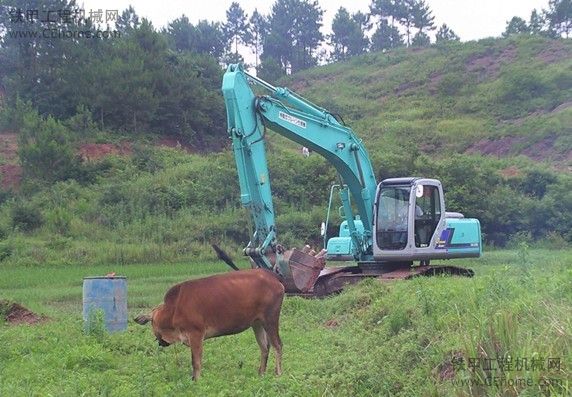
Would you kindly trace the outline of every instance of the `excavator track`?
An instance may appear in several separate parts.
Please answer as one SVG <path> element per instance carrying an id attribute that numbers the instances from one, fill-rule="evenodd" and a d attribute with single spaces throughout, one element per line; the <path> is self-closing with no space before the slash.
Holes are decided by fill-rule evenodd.
<path id="1" fill-rule="evenodd" d="M 424 265 L 426 266 L 406 267 L 394 267 L 389 270 L 379 267 L 375 268 L 369 267 L 365 269 L 359 266 L 337 267 L 332 267 L 324 268 L 320 273 L 312 289 L 304 292 L 297 290 L 287 289 L 287 295 L 293 296 L 314 297 L 323 297 L 341 292 L 347 286 L 361 281 L 368 278 L 376 278 L 381 282 L 385 282 L 397 280 L 408 280 L 413 278 L 422 276 L 426 277 L 442 275 L 451 275 L 469 277 L 473 276 L 474 272 L 470 269 L 454 266 L 440 266 Z"/>

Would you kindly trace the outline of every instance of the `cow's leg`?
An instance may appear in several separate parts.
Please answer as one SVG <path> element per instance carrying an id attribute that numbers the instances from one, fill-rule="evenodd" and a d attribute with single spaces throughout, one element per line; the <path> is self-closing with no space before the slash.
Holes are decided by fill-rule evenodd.
<path id="1" fill-rule="evenodd" d="M 261 375 L 265 373 L 267 367 L 267 363 L 269 354 L 269 347 L 270 345 L 265 331 L 262 325 L 262 323 L 257 321 L 253 324 L 253 328 L 255 335 L 257 341 L 261 351 L 261 360 L 259 370 L 259 374 Z"/>
<path id="2" fill-rule="evenodd" d="M 188 333 L 187 340 L 188 338 L 188 344 L 191 348 L 192 360 L 192 379 L 196 381 L 200 377 L 202 356 L 203 344 L 204 335 L 198 332 Z"/>
<path id="3" fill-rule="evenodd" d="M 274 349 L 276 358 L 275 375 L 281 375 L 282 371 L 281 367 L 282 349 L 282 343 L 279 334 L 279 322 L 280 306 L 278 306 L 278 310 L 273 312 L 269 317 L 268 315 L 268 321 L 264 325 L 266 332 L 271 344 Z"/>

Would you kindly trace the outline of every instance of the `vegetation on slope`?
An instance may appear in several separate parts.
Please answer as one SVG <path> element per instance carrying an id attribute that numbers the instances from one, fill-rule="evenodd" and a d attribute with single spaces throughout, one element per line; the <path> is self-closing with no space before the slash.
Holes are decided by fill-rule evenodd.
<path id="1" fill-rule="evenodd" d="M 312 70 L 289 78 L 285 84 L 332 111 L 341 113 L 367 146 L 378 178 L 413 175 L 439 178 L 444 183 L 448 208 L 481 220 L 486 243 L 500 246 L 537 241 L 539 245 L 561 247 L 572 241 L 572 177 L 565 170 L 565 160 L 570 154 L 570 75 L 570 43 L 566 40 L 551 40 L 531 37 L 439 46 L 421 51 L 409 50 L 372 54 Z M 14 109 L 4 108 L 7 119 L 19 128 L 18 160 L 24 171 L 20 190 L 3 192 L 0 198 L 1 260 L 5 263 L 28 264 L 62 263 L 77 264 L 176 261 L 212 255 L 208 244 L 214 240 L 237 251 L 249 241 L 249 215 L 239 207 L 237 176 L 230 150 L 210 155 L 187 154 L 184 150 L 155 148 L 152 136 L 142 134 L 128 155 L 89 160 L 77 158 L 78 149 L 87 142 L 118 142 L 118 137 L 99 131 L 88 113 L 61 121 L 43 116 L 21 100 Z M 295 144 L 270 133 L 268 143 L 271 174 L 280 240 L 285 246 L 322 245 L 318 227 L 324 219 L 330 183 L 338 182 L 333 168 L 315 154 L 304 160 Z M 546 87 L 530 98 L 513 94 L 524 80 L 510 82 L 515 70 L 526 70 L 525 78 L 539 78 Z M 501 159 L 477 153 L 488 142 L 503 148 Z M 517 154 L 529 150 L 549 161 L 539 163 Z M 332 236 L 340 219 L 334 218 L 327 235 Z M 535 142 L 547 144 L 546 151 L 534 150 Z M 497 97 L 499 107 L 488 104 Z M 6 166 L 18 166 L 7 158 Z"/>
<path id="2" fill-rule="evenodd" d="M 517 36 L 506 39 L 490 39 L 466 43 L 448 43 L 418 50 L 402 49 L 384 53 L 373 53 L 324 67 L 312 69 L 289 77 L 285 83 L 324 108 L 341 115 L 364 140 L 371 151 L 406 154 L 416 150 L 435 156 L 446 156 L 451 153 L 480 152 L 483 139 L 505 146 L 496 152 L 483 150 L 484 154 L 497 154 L 503 157 L 524 154 L 536 160 L 551 161 L 565 169 L 571 166 L 572 102 L 572 40 L 554 40 L 538 37 Z M 546 144 L 544 150 L 539 153 L 527 150 L 543 140 Z"/>

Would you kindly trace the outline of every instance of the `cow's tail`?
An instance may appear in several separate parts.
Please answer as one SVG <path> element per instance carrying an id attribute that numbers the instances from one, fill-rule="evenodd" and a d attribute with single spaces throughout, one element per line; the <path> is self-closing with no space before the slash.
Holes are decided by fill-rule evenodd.
<path id="1" fill-rule="evenodd" d="M 148 323 L 152 319 L 150 315 L 140 315 L 134 319 L 135 322 L 141 325 L 144 325 Z"/>
<path id="2" fill-rule="evenodd" d="M 218 258 L 225 262 L 225 263 L 233 269 L 237 271 L 240 269 L 234 264 L 234 263 L 228 254 L 215 244 L 211 244 L 212 247 L 216 253 Z"/>

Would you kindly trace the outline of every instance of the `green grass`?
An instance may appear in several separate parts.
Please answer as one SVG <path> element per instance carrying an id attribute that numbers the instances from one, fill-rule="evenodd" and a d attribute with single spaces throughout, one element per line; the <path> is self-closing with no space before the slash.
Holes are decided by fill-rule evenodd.
<path id="1" fill-rule="evenodd" d="M 0 299 L 11 299 L 51 318 L 48 322 L 32 326 L 0 326 L 0 395 L 69 396 L 207 395 L 376 396 L 465 396 L 498 395 L 517 396 L 566 395 L 571 391 L 570 374 L 572 351 L 572 250 L 530 250 L 523 244 L 519 250 L 487 252 L 484 258 L 456 262 L 476 270 L 473 279 L 440 277 L 384 284 L 371 280 L 349 289 L 339 295 L 321 300 L 287 298 L 282 310 L 281 333 L 284 345 L 284 376 L 276 377 L 270 373 L 263 377 L 256 375 L 259 352 L 252 332 L 209 340 L 205 344 L 203 375 L 197 384 L 190 381 L 190 356 L 187 347 L 177 345 L 164 349 L 158 347 L 149 328 L 130 323 L 126 332 L 112 335 L 98 333 L 83 335 L 81 313 L 81 277 L 114 271 L 128 277 L 129 312 L 132 317 L 158 304 L 169 286 L 184 279 L 226 270 L 224 264 L 204 262 L 171 264 L 108 266 L 59 266 L 37 267 L 5 266 L 1 268 Z M 495 357 L 519 358 L 561 358 L 562 370 L 507 371 L 505 380 L 529 379 L 535 385 L 528 387 L 459 385 L 454 382 L 482 382 L 488 373 L 482 369 L 453 371 L 452 360 Z M 552 386 L 538 387 L 549 378 Z"/>

